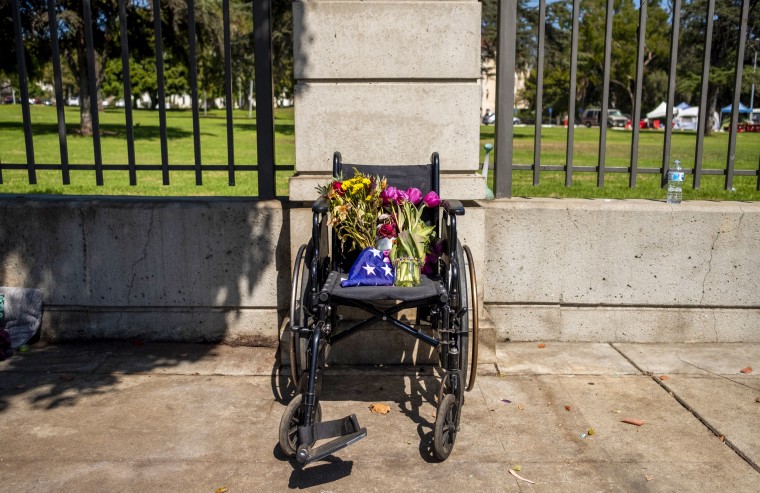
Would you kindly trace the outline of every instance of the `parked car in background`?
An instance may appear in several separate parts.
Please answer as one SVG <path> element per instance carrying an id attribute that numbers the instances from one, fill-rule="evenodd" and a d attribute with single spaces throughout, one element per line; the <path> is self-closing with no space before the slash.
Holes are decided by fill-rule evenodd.
<path id="1" fill-rule="evenodd" d="M 66 105 L 69 106 L 79 106 L 80 104 L 80 102 L 79 97 L 70 97 L 70 98 L 66 100 Z"/>
<path id="2" fill-rule="evenodd" d="M 482 124 L 487 125 L 491 125 L 495 124 L 496 118 L 495 113 L 491 112 L 488 109 L 482 119 Z M 513 124 L 516 125 L 522 123 L 519 117 L 513 116 Z"/>
<path id="3" fill-rule="evenodd" d="M 14 100 L 13 96 L 5 96 L 3 100 L 3 104 L 14 104 Z"/>
<path id="4" fill-rule="evenodd" d="M 630 124 L 630 120 L 617 109 L 608 109 L 607 116 L 607 126 L 610 127 L 626 128 Z M 581 117 L 581 124 L 587 127 L 596 126 L 600 126 L 600 117 L 601 109 L 597 108 L 589 108 L 584 111 Z"/>

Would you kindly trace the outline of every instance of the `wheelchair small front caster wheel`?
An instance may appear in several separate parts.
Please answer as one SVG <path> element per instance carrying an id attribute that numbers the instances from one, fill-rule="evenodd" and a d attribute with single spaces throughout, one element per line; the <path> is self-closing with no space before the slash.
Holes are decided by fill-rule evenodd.
<path id="1" fill-rule="evenodd" d="M 287 457 L 295 457 L 298 449 L 297 438 L 298 440 L 298 427 L 301 423 L 300 414 L 300 407 L 303 396 L 299 394 L 293 398 L 286 408 L 281 419 L 279 430 L 279 444 L 282 451 Z M 318 402 L 316 406 L 316 410 L 313 423 L 320 423 L 322 417 L 321 404 Z"/>
<path id="2" fill-rule="evenodd" d="M 449 456 L 453 448 L 456 437 L 457 430 L 458 406 L 456 398 L 453 394 L 446 394 L 437 409 L 436 419 L 434 428 L 433 447 L 433 451 L 436 458 L 440 460 L 446 460 Z"/>
<path id="3" fill-rule="evenodd" d="M 311 450 L 312 450 L 311 446 L 305 445 L 301 445 L 296 455 L 297 460 L 300 464 L 305 465 L 310 461 L 311 457 Z"/>

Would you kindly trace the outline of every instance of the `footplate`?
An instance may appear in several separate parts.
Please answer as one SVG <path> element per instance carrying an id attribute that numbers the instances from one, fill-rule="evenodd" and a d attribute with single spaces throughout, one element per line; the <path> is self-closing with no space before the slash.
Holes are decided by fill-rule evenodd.
<path id="1" fill-rule="evenodd" d="M 355 415 L 353 414 L 342 419 L 323 422 L 316 424 L 313 428 L 306 426 L 299 427 L 298 431 L 301 445 L 298 450 L 296 456 L 299 463 L 305 465 L 324 458 L 358 441 L 367 435 L 367 428 L 361 428 Z M 312 447 L 306 444 L 323 439 L 333 438 L 339 437 L 318 447 Z M 312 436 L 313 440 L 308 438 Z"/>

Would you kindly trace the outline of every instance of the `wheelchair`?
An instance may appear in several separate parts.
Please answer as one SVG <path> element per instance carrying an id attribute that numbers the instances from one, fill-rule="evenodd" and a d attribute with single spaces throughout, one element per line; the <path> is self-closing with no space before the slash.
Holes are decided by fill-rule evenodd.
<path id="1" fill-rule="evenodd" d="M 465 208 L 459 200 L 443 200 L 438 207 L 425 209 L 427 225 L 436 224 L 436 239 L 443 239 L 443 253 L 432 275 L 421 275 L 421 285 L 414 287 L 379 286 L 342 287 L 341 283 L 358 252 L 344 252 L 335 233 L 330 235 L 327 227 L 328 201 L 322 196 L 312 206 L 312 229 L 310 241 L 299 248 L 295 259 L 290 304 L 290 372 L 297 393 L 284 411 L 279 428 L 279 446 L 286 456 L 295 458 L 301 466 L 320 460 L 367 436 L 367 430 L 359 425 L 355 414 L 337 420 L 322 422 L 320 397 L 326 350 L 350 336 L 382 321 L 437 350 L 440 380 L 433 436 L 433 454 L 439 460 L 448 459 L 458 433 L 465 391 L 471 390 L 475 384 L 478 353 L 478 310 L 476 274 L 470 249 L 460 244 L 457 235 L 457 219 L 465 214 Z M 384 166 L 344 164 L 338 151 L 333 156 L 333 176 L 342 179 L 344 169 L 352 174 L 354 168 L 366 175 L 385 176 L 389 185 L 402 189 L 410 187 L 439 192 L 439 154 L 433 153 L 429 165 Z M 367 318 L 346 326 L 340 311 L 349 309 L 365 314 Z M 398 313 L 416 308 L 416 315 L 402 320 Z M 316 447 L 316 441 L 333 439 Z"/>

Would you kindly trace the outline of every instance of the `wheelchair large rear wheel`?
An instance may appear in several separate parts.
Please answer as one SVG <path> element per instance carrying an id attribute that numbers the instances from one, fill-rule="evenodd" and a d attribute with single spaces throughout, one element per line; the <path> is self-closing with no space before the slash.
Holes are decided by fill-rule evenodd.
<path id="1" fill-rule="evenodd" d="M 279 430 L 279 444 L 282 451 L 287 457 L 295 457 L 299 444 L 297 443 L 298 427 L 301 423 L 301 417 L 300 408 L 302 400 L 302 395 L 298 393 L 291 401 L 286 408 L 281 419 Z M 314 423 L 320 423 L 322 416 L 321 406 L 318 401 L 314 413 Z"/>
<path id="2" fill-rule="evenodd" d="M 460 277 L 460 292 L 465 294 L 467 299 L 467 312 L 465 316 L 467 331 L 467 339 L 469 343 L 469 350 L 465 344 L 463 353 L 466 360 L 464 365 L 469 371 L 462 371 L 463 383 L 466 383 L 465 391 L 470 391 L 474 386 L 476 378 L 478 361 L 479 335 L 479 326 L 477 284 L 476 270 L 475 266 L 470 248 L 465 245 L 462 250 L 467 263 L 460 263 L 462 274 Z M 464 326 L 461 321 L 460 325 Z"/>
<path id="3" fill-rule="evenodd" d="M 305 327 L 308 322 L 308 309 L 306 304 L 311 274 L 309 268 L 313 254 L 313 249 L 311 241 L 308 246 L 304 244 L 299 248 L 294 266 L 290 307 L 290 325 L 298 327 Z M 290 362 L 291 376 L 295 387 L 299 389 L 301 376 L 308 368 L 308 359 L 306 354 L 309 334 L 304 332 L 290 332 Z"/>

